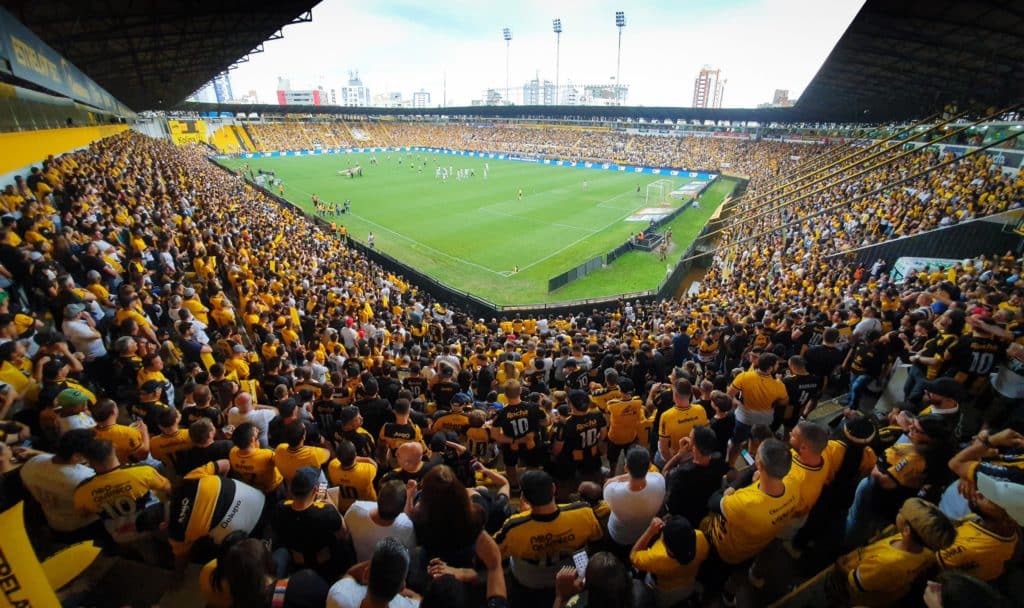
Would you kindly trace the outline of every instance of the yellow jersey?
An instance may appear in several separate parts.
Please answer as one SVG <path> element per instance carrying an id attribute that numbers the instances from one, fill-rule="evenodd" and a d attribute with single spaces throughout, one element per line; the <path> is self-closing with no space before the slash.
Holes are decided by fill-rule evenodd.
<path id="1" fill-rule="evenodd" d="M 580 502 L 567 505 L 559 505 L 554 513 L 535 516 L 531 510 L 511 516 L 497 533 L 495 537 L 503 556 L 511 558 L 511 570 L 517 581 L 527 587 L 534 589 L 549 588 L 554 577 L 564 560 L 570 559 L 575 552 L 586 547 L 588 543 L 598 540 L 602 537 L 602 531 L 593 511 L 588 504 Z"/>
<path id="2" fill-rule="evenodd" d="M 95 437 L 98 439 L 103 439 L 111 441 L 118 459 L 122 463 L 127 463 L 135 461 L 132 456 L 142 445 L 142 433 L 135 428 L 129 426 L 118 424 L 112 424 L 102 427 L 98 425 L 94 427 Z"/>
<path id="3" fill-rule="evenodd" d="M 274 462 L 286 481 L 290 483 L 292 479 L 300 468 L 307 467 L 319 469 L 329 461 L 330 454 L 326 449 L 313 446 L 304 446 L 293 449 L 286 444 L 279 444 L 274 453 Z"/>
<path id="4" fill-rule="evenodd" d="M 940 565 L 945 568 L 955 569 L 987 582 L 1000 578 L 1005 571 L 1005 564 L 1014 557 L 1019 539 L 1018 533 L 1008 536 L 1000 535 L 983 527 L 976 516 L 970 516 L 959 523 L 955 540 L 951 546 L 938 552 L 937 557 Z"/>
<path id="5" fill-rule="evenodd" d="M 738 490 L 721 500 L 721 514 L 714 513 L 704 518 L 700 525 L 701 530 L 716 549 L 722 560 L 729 564 L 737 565 L 755 557 L 772 542 L 792 519 L 799 504 L 799 490 L 788 476 L 784 481 L 784 492 L 779 496 L 772 496 L 763 491 L 760 481 Z"/>
<path id="6" fill-rule="evenodd" d="M 358 461 L 354 462 L 352 467 L 345 469 L 339 460 L 335 459 L 330 462 L 327 472 L 327 478 L 330 485 L 338 487 L 338 510 L 344 514 L 354 501 L 358 500 L 377 501 L 377 495 L 373 483 L 377 473 L 377 466 L 371 463 Z"/>
<path id="7" fill-rule="evenodd" d="M 245 483 L 265 493 L 270 493 L 278 488 L 284 479 L 275 463 L 275 452 L 269 449 L 255 449 L 248 453 L 244 452 L 239 447 L 233 447 L 228 454 L 232 473 Z"/>
<path id="8" fill-rule="evenodd" d="M 895 548 L 892 543 L 900 539 L 898 534 L 881 539 L 865 547 L 860 548 L 840 558 L 840 562 L 847 571 L 847 583 L 850 599 L 850 605 L 861 605 L 879 607 L 893 605 L 907 594 L 918 577 L 935 563 L 935 554 L 927 549 L 914 554 Z"/>
<path id="9" fill-rule="evenodd" d="M 689 436 L 693 428 L 697 426 L 705 426 L 709 423 L 704 407 L 698 404 L 692 404 L 685 408 L 676 406 L 666 411 L 661 415 L 658 432 L 660 438 L 668 438 L 673 449 L 677 449 L 680 439 Z"/>
<path id="10" fill-rule="evenodd" d="M 825 461 L 816 467 L 808 465 L 799 460 L 797 453 L 792 451 L 792 465 L 789 473 L 786 478 L 799 490 L 799 500 L 793 516 L 800 517 L 807 516 L 818 500 L 823 489 L 827 483 L 830 470 Z"/>
<path id="11" fill-rule="evenodd" d="M 641 426 L 645 418 L 642 399 L 635 397 L 629 400 L 613 399 L 608 401 L 604 408 L 609 417 L 609 425 L 607 438 L 609 442 L 619 446 L 631 444 L 636 440 L 640 432 Z"/>
<path id="12" fill-rule="evenodd" d="M 755 370 L 751 370 L 739 374 L 732 382 L 731 387 L 741 391 L 743 395 L 743 403 L 745 408 L 752 411 L 767 412 L 771 411 L 775 402 L 788 400 L 788 394 L 784 384 L 780 381 L 766 374 L 761 373 Z"/>
<path id="13" fill-rule="evenodd" d="M 696 584 L 696 578 L 700 567 L 709 554 L 710 546 L 702 531 L 696 530 L 696 552 L 694 558 L 687 564 L 682 564 L 673 557 L 669 556 L 663 538 L 660 538 L 648 548 L 634 553 L 631 559 L 633 567 L 639 570 L 650 574 L 654 580 L 657 590 L 668 591 L 685 588 L 693 588 Z"/>
<path id="14" fill-rule="evenodd" d="M 179 471 L 176 463 L 175 456 L 178 452 L 189 449 L 193 445 L 187 430 L 181 428 L 175 434 L 167 435 L 162 433 L 151 438 L 150 443 L 150 453 L 152 457 L 160 461 L 172 475 L 180 475 L 186 472 Z"/>

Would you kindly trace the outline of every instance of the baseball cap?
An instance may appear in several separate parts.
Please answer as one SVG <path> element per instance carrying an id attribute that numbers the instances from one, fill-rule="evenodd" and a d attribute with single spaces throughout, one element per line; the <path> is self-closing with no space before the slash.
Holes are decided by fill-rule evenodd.
<path id="1" fill-rule="evenodd" d="M 466 405 L 471 403 L 470 397 L 463 393 L 456 393 L 451 400 L 452 405 Z"/>
<path id="2" fill-rule="evenodd" d="M 66 388 L 57 395 L 55 402 L 58 407 L 76 407 L 86 405 L 89 400 L 88 396 L 80 390 L 73 388 Z"/>
<path id="3" fill-rule="evenodd" d="M 238 353 L 246 353 L 247 351 L 246 347 L 243 345 L 239 344 L 235 344 L 232 348 L 233 348 L 233 352 Z"/>
<path id="4" fill-rule="evenodd" d="M 696 534 L 690 522 L 684 517 L 671 517 L 666 520 L 662 532 L 665 546 L 676 560 L 682 564 L 686 564 L 692 561 L 696 555 Z"/>
<path id="5" fill-rule="evenodd" d="M 186 298 L 190 298 L 195 296 L 196 292 L 194 288 L 189 287 L 184 290 L 184 295 Z"/>
<path id="6" fill-rule="evenodd" d="M 320 471 L 311 467 L 302 467 L 297 471 L 290 484 L 290 489 L 293 496 L 306 496 L 318 485 L 320 477 Z"/>
<path id="7" fill-rule="evenodd" d="M 928 381 L 923 384 L 923 389 L 933 394 L 947 398 L 958 399 L 960 398 L 963 390 L 963 386 L 953 378 L 946 377 L 942 377 L 934 380 Z"/>
<path id="8" fill-rule="evenodd" d="M 999 475 L 1000 469 L 987 468 L 983 471 L 979 468 L 976 474 L 976 482 L 978 490 L 984 497 L 1001 508 L 1019 525 L 1024 525 L 1024 484 L 1005 476 Z M 1004 470 L 1010 475 L 1020 477 L 1019 470 L 1008 468 Z"/>
<path id="9" fill-rule="evenodd" d="M 65 306 L 65 316 L 77 316 L 85 311 L 85 304 L 80 304 L 76 302 Z"/>
<path id="10" fill-rule="evenodd" d="M 578 365 L 577 360 L 574 358 L 568 358 L 565 363 L 563 367 L 577 367 Z"/>

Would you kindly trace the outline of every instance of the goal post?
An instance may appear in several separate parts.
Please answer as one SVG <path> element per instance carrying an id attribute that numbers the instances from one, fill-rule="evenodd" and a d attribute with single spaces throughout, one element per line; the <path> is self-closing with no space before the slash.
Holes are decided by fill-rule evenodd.
<path id="1" fill-rule="evenodd" d="M 648 184 L 646 188 L 645 199 L 645 204 L 650 205 L 655 205 L 668 204 L 670 196 L 674 186 L 673 181 L 668 179 L 659 179 Z"/>

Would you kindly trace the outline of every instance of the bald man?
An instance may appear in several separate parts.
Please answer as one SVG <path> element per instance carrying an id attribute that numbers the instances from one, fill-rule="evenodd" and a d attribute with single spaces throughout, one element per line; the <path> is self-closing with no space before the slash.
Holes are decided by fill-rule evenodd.
<path id="1" fill-rule="evenodd" d="M 394 480 L 399 480 L 407 484 L 410 480 L 419 483 L 430 468 L 424 463 L 424 449 L 421 443 L 404 443 L 397 449 L 396 460 L 399 466 L 385 474 L 382 483 Z"/>

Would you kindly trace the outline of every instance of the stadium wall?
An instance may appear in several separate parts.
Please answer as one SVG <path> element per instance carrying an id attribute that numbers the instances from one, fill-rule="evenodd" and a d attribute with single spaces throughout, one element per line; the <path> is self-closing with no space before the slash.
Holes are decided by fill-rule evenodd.
<path id="1" fill-rule="evenodd" d="M 91 143 L 120 133 L 128 129 L 128 125 L 104 125 L 102 126 L 79 127 L 0 133 L 0 147 L 4 152 L 0 157 L 0 181 L 8 181 L 12 174 L 21 172 L 28 167 L 41 161 L 50 155 L 57 155 L 85 147 Z"/>

